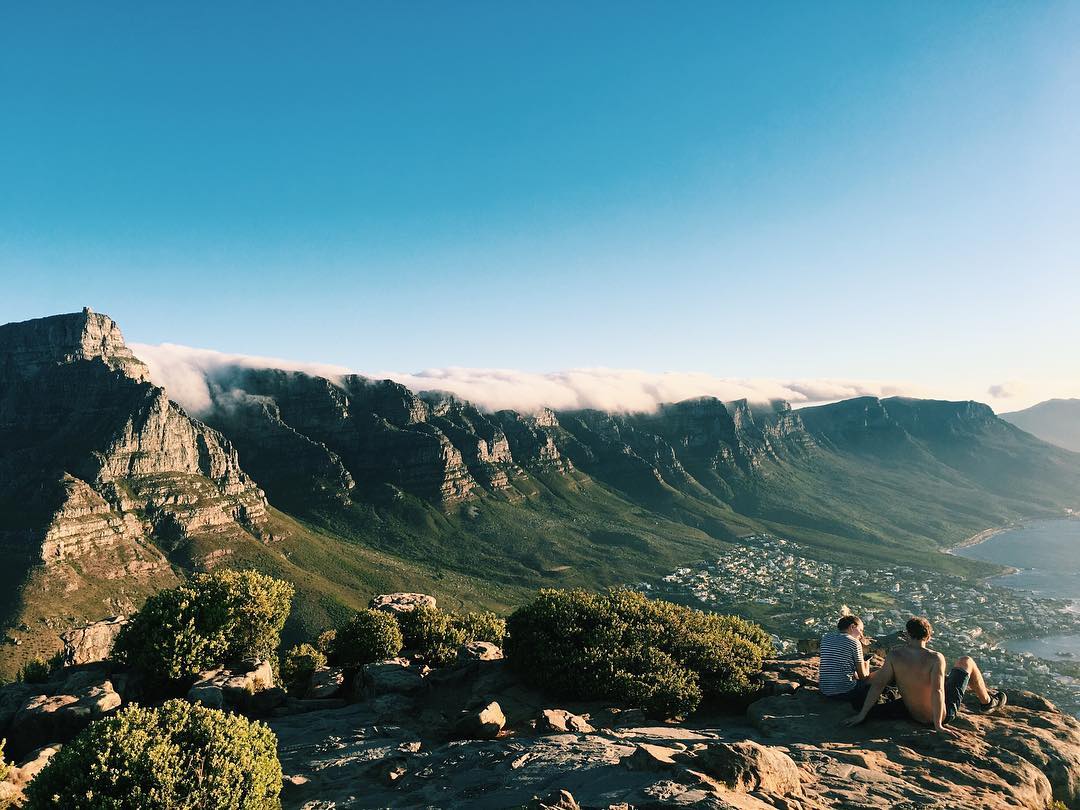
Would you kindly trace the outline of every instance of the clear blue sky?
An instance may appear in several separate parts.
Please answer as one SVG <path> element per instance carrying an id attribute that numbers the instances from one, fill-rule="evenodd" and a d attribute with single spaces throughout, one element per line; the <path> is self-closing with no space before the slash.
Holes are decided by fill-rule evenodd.
<path id="1" fill-rule="evenodd" d="M 357 368 L 411 370 L 452 365 L 548 370 L 588 366 L 701 371 L 725 375 L 896 378 L 931 383 L 971 379 L 972 388 L 1009 379 L 1080 377 L 1080 4 L 1059 2 L 860 2 L 786 3 L 8 3 L 0 21 L 0 323 L 90 306 L 116 317 L 129 339 L 329 362 Z"/>

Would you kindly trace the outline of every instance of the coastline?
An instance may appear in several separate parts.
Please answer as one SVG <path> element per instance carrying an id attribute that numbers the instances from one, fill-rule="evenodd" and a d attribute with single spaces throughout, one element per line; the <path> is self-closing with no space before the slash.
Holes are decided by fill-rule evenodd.
<path id="1" fill-rule="evenodd" d="M 959 549 L 966 548 L 977 545 L 984 542 L 994 536 L 1003 532 L 1019 528 L 1025 524 L 1022 520 L 1014 523 L 985 529 L 967 538 L 956 545 L 945 550 L 945 553 L 952 554 Z"/>

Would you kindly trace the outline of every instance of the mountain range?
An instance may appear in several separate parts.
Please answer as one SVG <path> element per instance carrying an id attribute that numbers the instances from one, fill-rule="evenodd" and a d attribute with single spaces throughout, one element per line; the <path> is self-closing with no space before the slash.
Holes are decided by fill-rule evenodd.
<path id="1" fill-rule="evenodd" d="M 1000 414 L 1001 418 L 1046 441 L 1075 452 L 1080 452 L 1080 399 L 1052 399 L 1037 404 L 1024 410 Z"/>
<path id="2" fill-rule="evenodd" d="M 419 590 L 436 594 L 447 607 L 507 608 L 539 586 L 602 586 L 653 579 L 684 563 L 739 553 L 740 537 L 765 530 L 803 541 L 824 559 L 892 562 L 977 575 L 988 568 L 940 551 L 981 530 L 1025 518 L 1058 515 L 1080 502 L 1080 455 L 1042 441 L 976 403 L 866 397 L 794 411 L 786 402 L 755 403 L 702 398 L 667 404 L 650 413 L 485 411 L 451 395 L 353 375 L 332 378 L 273 368 L 221 368 L 207 374 L 211 404 L 195 418 L 150 380 L 149 369 L 128 348 L 117 325 L 106 315 L 85 311 L 0 326 L 0 623 L 14 653 L 0 657 L 0 676 L 9 676 L 27 659 L 54 651 L 58 632 L 84 622 L 135 609 L 146 596 L 190 572 L 222 565 L 258 568 L 294 582 L 298 596 L 285 637 L 309 637 L 382 590 Z"/>

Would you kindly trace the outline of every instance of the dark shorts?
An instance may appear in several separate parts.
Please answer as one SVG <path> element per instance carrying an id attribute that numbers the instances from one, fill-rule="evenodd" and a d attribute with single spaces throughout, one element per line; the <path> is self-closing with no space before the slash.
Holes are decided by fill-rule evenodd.
<path id="1" fill-rule="evenodd" d="M 894 686 L 888 686 L 884 691 L 878 703 L 873 706 L 867 716 L 868 719 L 902 719 L 907 717 L 907 711 Z M 832 700 L 848 702 L 855 712 L 861 711 L 871 687 L 871 682 L 867 680 L 861 680 L 856 682 L 851 690 L 840 695 L 828 696 Z"/>
<path id="2" fill-rule="evenodd" d="M 948 724 L 958 715 L 970 677 L 970 673 L 960 668 L 953 668 L 946 677 L 944 686 L 945 716 L 942 724 Z"/>

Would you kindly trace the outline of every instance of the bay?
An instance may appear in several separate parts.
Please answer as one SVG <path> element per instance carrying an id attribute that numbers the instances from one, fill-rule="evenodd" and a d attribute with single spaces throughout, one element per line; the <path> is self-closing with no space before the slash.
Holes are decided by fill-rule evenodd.
<path id="1" fill-rule="evenodd" d="M 1072 601 L 1075 610 L 1080 611 L 1080 518 L 1038 521 L 997 533 L 980 543 L 953 550 L 957 555 L 1016 568 L 1017 572 L 994 578 L 994 583 L 1002 586 L 1030 591 L 1043 596 Z M 1069 635 L 1016 639 L 1001 645 L 1014 652 L 1029 652 L 1043 659 L 1080 661 L 1080 635 Z"/>

